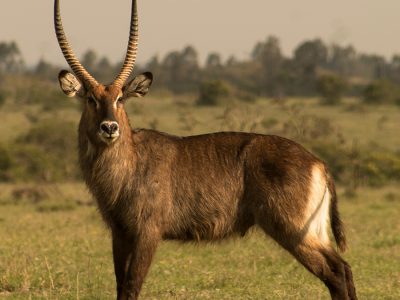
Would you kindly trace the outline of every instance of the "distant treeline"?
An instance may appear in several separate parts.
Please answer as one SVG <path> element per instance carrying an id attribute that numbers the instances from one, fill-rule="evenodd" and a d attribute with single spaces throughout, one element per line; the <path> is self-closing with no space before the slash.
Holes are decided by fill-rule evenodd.
<path id="1" fill-rule="evenodd" d="M 291 58 L 283 56 L 277 38 L 270 37 L 255 45 L 249 59 L 240 61 L 232 57 L 225 61 L 216 53 L 209 54 L 204 64 L 200 64 L 197 51 L 189 46 L 180 51 L 173 51 L 161 59 L 154 57 L 143 66 L 137 66 L 136 73 L 150 69 L 155 75 L 154 89 L 161 94 L 185 94 L 177 97 L 172 107 L 182 106 L 186 109 L 177 113 L 176 128 L 184 128 L 190 134 L 198 122 L 189 111 L 194 103 L 182 104 L 183 99 L 194 99 L 193 94 L 197 99 L 197 105 L 213 105 L 234 99 L 249 101 L 261 97 L 271 97 L 279 100 L 289 96 L 305 96 L 304 100 L 297 100 L 293 105 L 288 101 L 270 101 L 279 105 L 281 110 L 291 117 L 283 120 L 267 117 L 259 120 L 245 117 L 247 105 L 234 100 L 241 107 L 235 112 L 242 117 L 235 117 L 233 105 L 219 106 L 220 114 L 215 121 L 215 126 L 227 131 L 246 130 L 285 136 L 300 142 L 326 161 L 338 182 L 352 190 L 363 184 L 374 186 L 400 181 L 400 151 L 389 149 L 377 143 L 358 145 L 357 140 L 346 139 L 341 131 L 327 118 L 302 112 L 300 108 L 308 96 L 317 96 L 326 104 L 337 104 L 343 96 L 356 96 L 363 101 L 347 101 L 342 104 L 344 110 L 363 114 L 365 103 L 400 103 L 400 56 L 395 56 L 390 62 L 381 56 L 359 54 L 351 46 L 343 47 L 335 45 L 327 46 L 320 39 L 307 41 L 298 46 Z M 18 133 L 11 139 L 0 140 L 0 182 L 45 182 L 74 181 L 80 179 L 76 155 L 77 139 L 76 125 L 66 116 L 78 113 L 74 102 L 66 101 L 56 82 L 60 67 L 41 60 L 33 67 L 27 67 L 16 42 L 0 43 L 0 111 L 11 113 L 22 120 L 13 120 L 16 124 L 10 127 Z M 106 57 L 99 57 L 94 51 L 88 50 L 80 60 L 83 64 L 100 82 L 111 82 L 120 69 L 120 63 L 112 64 Z M 385 137 L 384 125 L 389 119 L 384 115 L 377 121 L 377 126 Z M 159 118 L 148 118 L 146 127 L 157 129 Z M 140 106 L 131 107 L 133 113 L 141 110 Z M 138 113 L 142 117 L 147 118 L 145 113 Z"/>
<path id="2" fill-rule="evenodd" d="M 142 70 L 149 70 L 155 74 L 154 89 L 170 91 L 175 94 L 186 93 L 196 93 L 202 89 L 213 88 L 240 99 L 247 100 L 262 96 L 280 98 L 290 96 L 313 96 L 320 95 L 328 103 L 334 104 L 343 96 L 357 96 L 370 103 L 389 102 L 399 102 L 400 92 L 398 86 L 400 82 L 400 55 L 394 55 L 390 61 L 381 55 L 359 53 L 352 46 L 328 45 L 320 39 L 307 40 L 298 45 L 294 51 L 292 57 L 285 57 L 281 50 L 280 43 L 277 37 L 269 36 L 265 41 L 259 42 L 252 48 L 250 58 L 239 60 L 232 56 L 226 60 L 222 60 L 221 55 L 215 52 L 208 54 L 205 64 L 200 64 L 198 53 L 194 47 L 188 46 L 180 51 L 173 51 L 167 54 L 162 58 L 155 56 L 145 64 L 136 68 Z M 24 63 L 23 56 L 15 42 L 0 42 L 0 73 L 23 73 L 52 81 L 56 80 L 56 75 L 60 68 L 49 63 L 42 59 L 34 67 L 28 68 Z M 88 50 L 81 59 L 84 66 L 102 82 L 110 82 L 118 71 L 122 63 L 112 64 L 107 57 L 101 57 L 93 50 Z"/>

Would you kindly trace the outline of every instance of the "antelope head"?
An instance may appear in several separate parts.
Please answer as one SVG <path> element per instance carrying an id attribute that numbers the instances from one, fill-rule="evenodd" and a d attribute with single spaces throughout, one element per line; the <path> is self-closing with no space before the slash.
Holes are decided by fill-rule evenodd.
<path id="1" fill-rule="evenodd" d="M 62 69 L 58 77 L 61 89 L 69 97 L 78 97 L 83 103 L 83 109 L 81 121 L 85 123 L 85 128 L 87 136 L 92 143 L 96 144 L 100 143 L 109 145 L 117 141 L 124 130 L 130 130 L 129 124 L 124 107 L 124 103 L 127 98 L 134 97 L 142 97 L 147 93 L 152 81 L 152 74 L 148 72 L 142 74 L 136 77 L 127 83 L 126 82 L 134 67 L 137 52 L 138 38 L 138 24 L 137 5 L 136 0 L 132 0 L 132 9 L 129 39 L 126 56 L 121 70 L 112 83 L 107 86 L 97 82 L 93 76 L 84 68 L 75 55 L 68 41 L 64 32 L 60 14 L 59 0 L 55 0 L 54 5 L 54 16 L 55 30 L 59 45 L 66 60 L 74 73 Z"/>

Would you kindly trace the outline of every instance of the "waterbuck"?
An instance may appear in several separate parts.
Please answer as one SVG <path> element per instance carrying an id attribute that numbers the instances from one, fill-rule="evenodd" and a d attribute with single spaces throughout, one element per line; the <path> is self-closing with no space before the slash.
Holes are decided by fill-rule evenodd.
<path id="1" fill-rule="evenodd" d="M 250 133 L 223 132 L 194 136 L 180 137 L 145 129 L 132 130 L 123 105 L 128 98 L 145 96 L 152 82 L 152 73 L 144 73 L 125 84 L 135 64 L 138 40 L 138 21 L 136 0 L 132 1 L 131 27 L 126 57 L 122 68 L 113 83 L 106 85 L 100 84 L 88 73 L 75 56 L 64 33 L 60 15 L 59 0 L 55 0 L 54 11 L 55 29 L 58 41 L 65 58 L 74 74 L 64 70 L 59 73 L 60 88 L 68 96 L 81 98 L 83 110 L 79 126 L 79 162 L 87 185 L 96 200 L 102 217 L 112 232 L 113 256 L 117 289 L 117 299 L 137 299 L 158 244 L 163 240 L 200 241 L 216 241 L 235 235 L 245 235 L 249 228 L 257 226 L 284 248 L 327 286 L 333 299 L 357 299 L 350 266 L 341 257 L 331 243 L 328 232 L 330 226 L 339 249 L 345 251 L 346 243 L 342 223 L 339 217 L 334 183 L 324 163 L 297 143 L 282 137 Z"/>

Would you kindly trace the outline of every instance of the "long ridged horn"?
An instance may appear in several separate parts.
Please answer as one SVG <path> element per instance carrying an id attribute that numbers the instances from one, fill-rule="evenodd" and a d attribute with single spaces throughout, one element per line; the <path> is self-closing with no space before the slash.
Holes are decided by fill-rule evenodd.
<path id="1" fill-rule="evenodd" d="M 99 84 L 86 70 L 78 60 L 69 44 L 66 36 L 64 32 L 60 13 L 59 0 L 55 0 L 54 5 L 54 22 L 55 30 L 59 45 L 66 60 L 69 65 L 75 74 L 85 85 L 96 86 Z"/>
<path id="2" fill-rule="evenodd" d="M 129 39 L 126 56 L 121 70 L 115 80 L 113 84 L 122 87 L 125 82 L 130 75 L 134 67 L 136 59 L 138 44 L 138 23 L 137 4 L 137 0 L 132 1 L 131 23 L 130 30 Z"/>

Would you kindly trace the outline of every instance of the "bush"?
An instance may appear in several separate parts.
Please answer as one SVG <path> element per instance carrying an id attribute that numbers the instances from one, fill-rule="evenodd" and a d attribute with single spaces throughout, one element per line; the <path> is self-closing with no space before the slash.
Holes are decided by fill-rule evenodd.
<path id="1" fill-rule="evenodd" d="M 13 160 L 12 179 L 15 181 L 53 181 L 54 179 L 53 173 L 57 170 L 55 170 L 56 167 L 53 163 L 52 154 L 48 155 L 39 145 L 25 144 L 20 143 L 13 146 Z"/>
<path id="2" fill-rule="evenodd" d="M 229 94 L 228 89 L 225 83 L 219 80 L 211 80 L 213 81 L 209 81 L 203 82 L 201 83 L 199 89 L 199 94 L 198 98 L 196 102 L 197 105 L 210 105 L 214 106 L 219 104 L 221 100 Z"/>
<path id="3" fill-rule="evenodd" d="M 322 142 L 318 142 L 311 146 L 312 151 L 319 157 L 326 162 L 329 169 L 332 174 L 337 181 L 343 184 L 349 184 L 351 179 L 349 176 L 350 167 L 348 153 L 344 147 L 338 147 L 337 143 L 329 142 L 324 143 Z"/>
<path id="4" fill-rule="evenodd" d="M 343 137 L 340 131 L 335 128 L 329 119 L 302 114 L 301 111 L 292 115 L 289 121 L 283 123 L 283 130 L 280 134 L 290 137 L 304 145 L 327 163 L 330 171 L 337 180 L 340 183 L 348 188 L 352 191 L 361 185 L 378 186 L 390 182 L 398 182 L 400 179 L 400 154 L 386 149 L 380 148 L 376 145 L 360 147 L 354 141 L 351 146 Z"/>
<path id="5" fill-rule="evenodd" d="M 316 143 L 311 149 L 326 162 L 335 178 L 342 184 L 348 187 L 355 188 L 360 185 L 375 186 L 381 186 L 390 182 L 398 182 L 400 179 L 400 153 L 396 153 L 385 149 L 374 150 L 372 146 L 358 149 L 348 149 L 348 147 L 338 147 L 337 145 L 329 143 Z"/>
<path id="6" fill-rule="evenodd" d="M 46 81 L 30 76 L 20 76 L 16 77 L 9 77 L 3 89 L 5 94 L 11 99 L 13 99 L 12 103 L 18 106 L 23 105 L 40 105 L 44 110 L 48 111 L 63 108 L 76 107 L 75 101 L 68 100 L 57 85 L 51 82 Z"/>
<path id="7" fill-rule="evenodd" d="M 283 127 L 282 134 L 299 142 L 303 144 L 310 145 L 321 142 L 326 142 L 328 137 L 336 143 L 340 143 L 339 138 L 341 136 L 337 129 L 333 125 L 330 119 L 313 115 L 303 114 L 300 112 L 296 113 L 293 110 L 293 114 L 290 119 L 283 123 Z"/>
<path id="8" fill-rule="evenodd" d="M 0 91 L 0 108 L 3 106 L 7 98 L 7 93 L 5 91 L 1 90 Z"/>
<path id="9" fill-rule="evenodd" d="M 61 91 L 60 89 L 51 89 L 46 96 L 47 97 L 43 97 L 41 102 L 43 111 L 54 111 L 66 108 L 70 108 L 75 109 L 80 107 L 74 99 L 67 98 Z"/>
<path id="10" fill-rule="evenodd" d="M 8 181 L 9 179 L 9 171 L 12 166 L 12 161 L 10 153 L 6 148 L 0 145 L 0 181 Z"/>
<path id="11" fill-rule="evenodd" d="M 256 102 L 256 98 L 254 94 L 245 90 L 239 89 L 233 91 L 233 96 L 239 100 L 243 102 L 250 103 L 254 103 Z"/>
<path id="12" fill-rule="evenodd" d="M 321 95 L 322 99 L 321 99 L 323 104 L 334 105 L 340 102 L 342 97 L 346 90 L 347 86 L 346 82 L 343 78 L 336 75 L 331 74 L 329 75 L 324 75 L 318 78 L 316 88 L 318 93 Z"/>
<path id="13" fill-rule="evenodd" d="M 77 141 L 76 124 L 60 120 L 48 120 L 36 124 L 29 132 L 19 137 L 16 142 L 13 148 L 13 153 L 14 167 L 12 171 L 15 180 L 30 181 L 41 181 L 52 182 L 60 180 L 73 180 L 79 178 L 78 162 L 77 157 Z"/>
<path id="14" fill-rule="evenodd" d="M 368 104 L 381 104 L 388 103 L 386 104 L 396 103 L 400 103 L 400 88 L 393 83 L 389 81 L 385 80 L 377 80 L 367 85 L 363 91 L 362 95 L 363 97 L 363 101 Z"/>
<path id="15" fill-rule="evenodd" d="M 396 181 L 400 180 L 400 154 L 387 151 L 364 151 L 362 157 L 360 165 L 360 175 L 363 180 L 367 185 L 376 186 L 380 186 L 388 182 L 392 181 Z"/>

